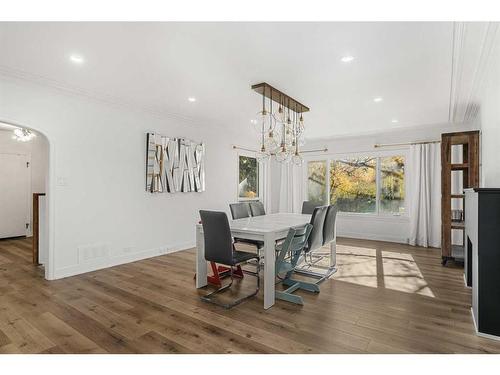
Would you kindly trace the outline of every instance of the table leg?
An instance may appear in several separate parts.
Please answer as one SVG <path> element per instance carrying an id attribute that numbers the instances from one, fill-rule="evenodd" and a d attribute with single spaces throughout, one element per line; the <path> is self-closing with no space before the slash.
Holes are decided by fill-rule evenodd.
<path id="1" fill-rule="evenodd" d="M 205 259 L 204 252 L 204 237 L 201 226 L 196 226 L 196 245 L 197 249 L 196 270 L 196 288 L 201 288 L 207 285 L 207 263 Z"/>
<path id="2" fill-rule="evenodd" d="M 273 234 L 269 233 L 264 235 L 264 308 L 267 309 L 273 306 L 275 302 L 275 239 Z"/>

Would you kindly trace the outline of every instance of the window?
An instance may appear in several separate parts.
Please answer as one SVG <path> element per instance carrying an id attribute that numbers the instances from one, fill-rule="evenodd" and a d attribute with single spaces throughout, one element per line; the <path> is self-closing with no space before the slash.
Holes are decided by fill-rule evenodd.
<path id="1" fill-rule="evenodd" d="M 405 211 L 405 195 L 404 172 L 404 159 L 402 156 L 380 157 L 380 212 L 384 213 L 403 214 Z"/>
<path id="2" fill-rule="evenodd" d="M 241 200 L 246 200 L 259 199 L 259 167 L 257 159 L 254 157 L 239 155 L 238 164 L 239 177 L 238 186 L 238 198 Z"/>
<path id="3" fill-rule="evenodd" d="M 330 204 L 337 204 L 338 210 L 344 212 L 349 212 L 372 213 L 376 212 L 376 193 L 377 189 L 376 178 L 376 168 L 377 164 L 375 158 L 364 157 L 366 158 L 348 159 L 331 161 L 330 168 Z"/>
<path id="4" fill-rule="evenodd" d="M 336 204 L 341 212 L 400 215 L 405 213 L 405 157 L 400 155 L 379 157 L 367 156 L 344 158 L 331 160 L 313 161 L 308 162 L 307 169 L 308 177 L 307 184 L 308 200 L 321 204 Z"/>
<path id="5" fill-rule="evenodd" d="M 312 202 L 316 203 L 320 205 L 325 205 L 327 200 L 327 161 L 313 161 L 308 163 L 308 200 Z"/>

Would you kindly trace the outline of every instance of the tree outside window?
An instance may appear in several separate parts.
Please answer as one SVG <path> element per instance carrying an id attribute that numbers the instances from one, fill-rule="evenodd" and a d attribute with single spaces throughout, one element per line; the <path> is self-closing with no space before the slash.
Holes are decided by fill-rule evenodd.
<path id="1" fill-rule="evenodd" d="M 336 204 L 339 211 L 358 213 L 405 214 L 405 156 L 396 155 L 397 156 L 380 157 L 366 156 L 334 160 L 312 161 L 308 162 L 307 170 L 308 174 L 307 186 L 308 190 L 308 200 L 324 206 L 328 201 L 332 204 Z M 329 172 L 327 177 L 327 166 L 329 166 Z M 327 200 L 327 192 L 329 192 L 329 196 Z"/>
<path id="2" fill-rule="evenodd" d="M 239 158 L 239 176 L 238 197 L 241 199 L 259 199 L 259 168 L 257 160 L 255 157 L 244 156 L 240 155 Z"/>

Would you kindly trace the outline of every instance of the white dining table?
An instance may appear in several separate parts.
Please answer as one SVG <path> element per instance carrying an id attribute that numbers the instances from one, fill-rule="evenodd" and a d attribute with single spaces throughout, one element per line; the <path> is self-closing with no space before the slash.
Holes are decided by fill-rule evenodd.
<path id="1" fill-rule="evenodd" d="M 310 221 L 312 215 L 285 213 L 278 213 L 233 220 L 229 221 L 231 232 L 233 237 L 245 239 L 264 241 L 264 308 L 267 309 L 273 306 L 275 302 L 275 246 L 276 240 L 285 239 L 290 228 L 297 228 L 302 227 Z M 203 229 L 201 224 L 197 224 L 196 229 L 197 263 L 196 261 L 196 287 L 201 288 L 207 285 L 207 262 L 204 255 L 204 242 Z M 331 261 L 335 259 L 335 247 L 331 245 L 332 256 Z"/>

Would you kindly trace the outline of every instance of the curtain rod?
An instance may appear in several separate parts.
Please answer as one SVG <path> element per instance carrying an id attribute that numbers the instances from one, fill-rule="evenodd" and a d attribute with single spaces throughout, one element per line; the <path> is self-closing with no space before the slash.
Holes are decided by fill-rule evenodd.
<path id="1" fill-rule="evenodd" d="M 300 151 L 300 153 L 304 153 L 321 152 L 328 152 L 328 148 L 324 148 L 322 149 L 308 150 Z M 233 144 L 232 148 L 246 151 L 253 152 L 257 153 L 258 151 L 251 149 L 234 145 Z"/>
<path id="2" fill-rule="evenodd" d="M 398 146 L 412 145 L 419 144 L 426 144 L 439 143 L 442 141 L 438 140 L 434 140 L 432 141 L 419 141 L 402 143 L 384 144 L 375 144 L 374 147 L 375 148 L 387 147 Z"/>

